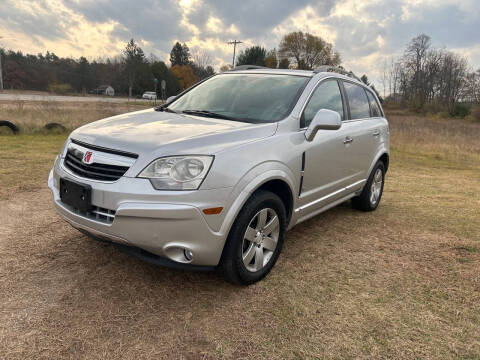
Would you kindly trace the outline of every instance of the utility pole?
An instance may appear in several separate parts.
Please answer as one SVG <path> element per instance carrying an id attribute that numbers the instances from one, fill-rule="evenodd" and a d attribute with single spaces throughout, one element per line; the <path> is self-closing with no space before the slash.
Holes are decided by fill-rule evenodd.
<path id="1" fill-rule="evenodd" d="M 233 56 L 232 65 L 234 69 L 235 66 L 235 57 L 236 49 L 236 45 L 242 43 L 242 41 L 239 41 L 236 40 L 228 42 L 228 44 L 233 44 L 234 46 Z"/>
<path id="2" fill-rule="evenodd" d="M 0 91 L 3 91 L 4 87 L 3 89 L 3 84 L 2 67 L 2 53 L 0 53 Z M 0 39 L 2 38 L 0 35 Z"/>
<path id="3" fill-rule="evenodd" d="M 4 91 L 3 90 L 3 85 L 2 68 L 2 53 L 0 53 L 0 92 Z"/>

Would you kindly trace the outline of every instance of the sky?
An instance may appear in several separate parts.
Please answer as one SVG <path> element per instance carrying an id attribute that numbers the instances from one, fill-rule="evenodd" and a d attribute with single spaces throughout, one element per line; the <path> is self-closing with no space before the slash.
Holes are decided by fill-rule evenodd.
<path id="1" fill-rule="evenodd" d="M 429 35 L 434 46 L 446 48 L 465 55 L 473 69 L 480 68 L 480 0 L 254 0 L 178 0 L 0 0 L 0 46 L 9 49 L 26 53 L 44 53 L 48 50 L 62 57 L 71 56 L 76 58 L 84 56 L 91 60 L 101 57 L 113 57 L 120 53 L 129 39 L 134 38 L 148 55 L 152 54 L 161 60 L 168 62 L 170 50 L 176 41 L 185 42 L 193 52 L 203 51 L 209 54 L 216 69 L 232 60 L 233 47 L 226 42 L 236 39 L 244 42 L 237 46 L 238 51 L 253 45 L 261 45 L 268 49 L 277 48 L 282 36 L 292 31 L 303 31 L 319 36 L 333 44 L 336 51 L 341 54 L 343 66 L 359 75 L 366 73 L 380 90 L 384 63 L 400 55 L 411 38 L 422 33 Z"/>

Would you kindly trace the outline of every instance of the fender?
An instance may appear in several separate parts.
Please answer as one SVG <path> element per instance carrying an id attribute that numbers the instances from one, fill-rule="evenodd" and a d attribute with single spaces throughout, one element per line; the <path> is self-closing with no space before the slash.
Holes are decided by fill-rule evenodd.
<path id="1" fill-rule="evenodd" d="M 374 157 L 374 159 L 369 168 L 367 174 L 367 179 L 370 174 L 373 169 L 373 168 L 377 162 L 380 158 L 382 156 L 386 153 L 389 157 L 389 151 L 387 147 L 386 148 L 385 143 L 382 143 L 376 153 Z"/>
<path id="2" fill-rule="evenodd" d="M 238 214 L 246 202 L 254 192 L 264 184 L 272 180 L 283 180 L 290 188 L 292 194 L 296 194 L 296 180 L 292 171 L 285 164 L 275 161 L 269 161 L 260 164 L 251 169 L 234 187 L 230 196 L 233 201 L 226 215 L 220 229 L 219 233 L 227 235 Z M 294 207 L 297 200 L 294 195 L 293 199 Z"/>

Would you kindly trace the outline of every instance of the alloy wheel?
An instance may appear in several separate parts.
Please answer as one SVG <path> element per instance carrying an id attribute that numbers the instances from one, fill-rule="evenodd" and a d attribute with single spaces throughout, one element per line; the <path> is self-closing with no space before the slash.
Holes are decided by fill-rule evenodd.
<path id="1" fill-rule="evenodd" d="M 370 193 L 370 201 L 372 205 L 374 205 L 379 201 L 382 189 L 383 181 L 383 174 L 382 169 L 378 168 L 375 173 L 371 186 Z"/>
<path id="2" fill-rule="evenodd" d="M 257 272 L 267 265 L 275 251 L 277 247 L 279 237 L 280 225 L 279 219 L 277 213 L 272 208 L 264 208 L 256 213 L 251 219 L 245 232 L 242 247 L 242 260 L 247 270 L 251 272 Z"/>

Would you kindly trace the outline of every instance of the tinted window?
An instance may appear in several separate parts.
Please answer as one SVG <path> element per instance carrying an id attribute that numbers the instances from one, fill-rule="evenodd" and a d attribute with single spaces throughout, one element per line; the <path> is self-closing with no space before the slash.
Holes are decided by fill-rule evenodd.
<path id="1" fill-rule="evenodd" d="M 343 106 L 341 94 L 337 81 L 327 81 L 320 84 L 314 92 L 304 110 L 301 121 L 301 127 L 307 127 L 313 119 L 317 112 L 322 109 L 337 111 L 340 115 L 343 121 L 344 118 L 343 113 Z"/>
<path id="2" fill-rule="evenodd" d="M 350 108 L 351 119 L 355 119 L 370 118 L 370 109 L 368 100 L 364 89 L 360 86 L 348 82 L 344 82 L 344 85 L 348 100 Z"/>
<path id="3" fill-rule="evenodd" d="M 310 79 L 309 77 L 271 74 L 234 74 L 230 73 L 215 76 L 198 85 L 173 102 L 168 108 L 177 112 L 189 110 L 213 112 L 237 121 L 256 123 L 276 122 L 286 117 L 296 103 L 300 94 L 303 90 L 305 85 Z"/>
<path id="4" fill-rule="evenodd" d="M 374 117 L 381 117 L 382 115 L 378 104 L 375 98 L 371 92 L 367 91 L 367 95 L 370 103 L 371 111 L 371 116 Z"/>

